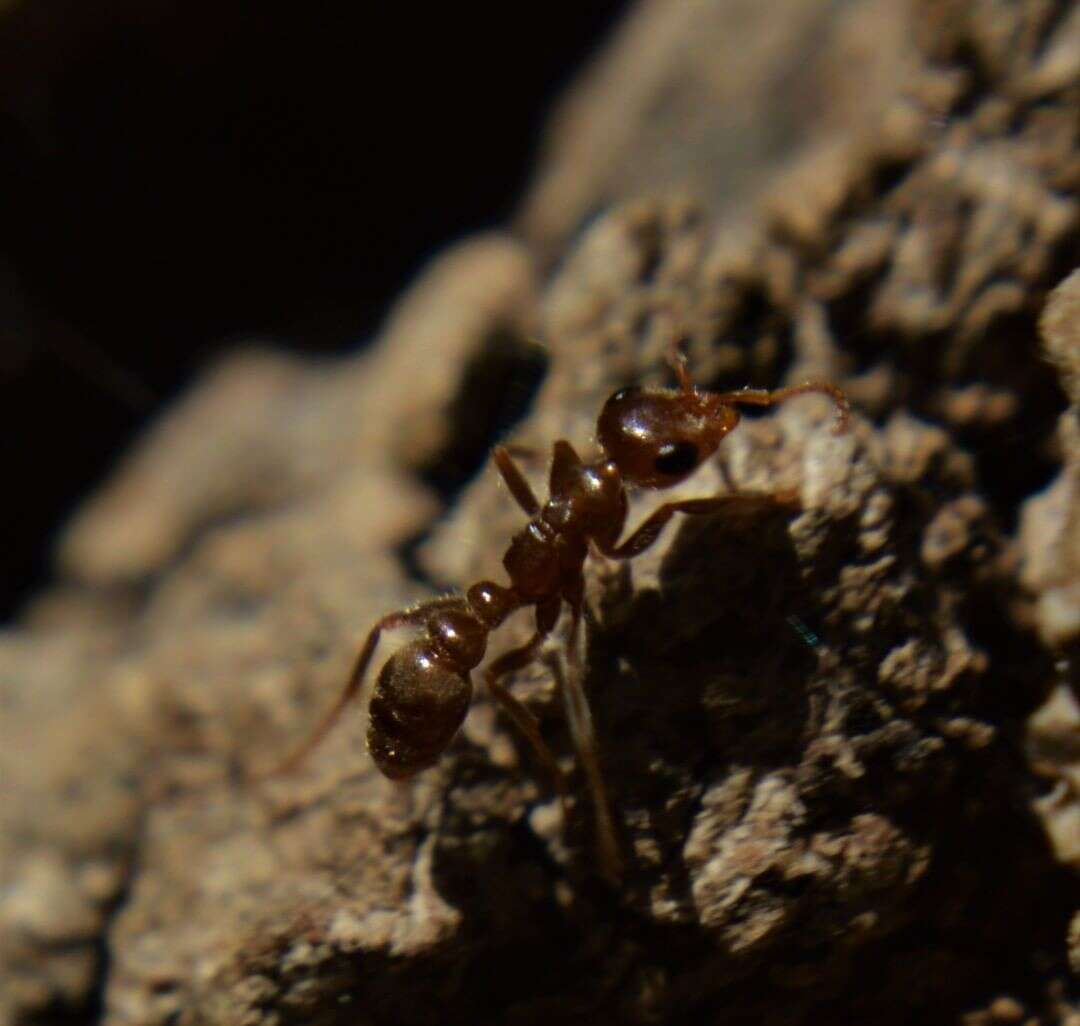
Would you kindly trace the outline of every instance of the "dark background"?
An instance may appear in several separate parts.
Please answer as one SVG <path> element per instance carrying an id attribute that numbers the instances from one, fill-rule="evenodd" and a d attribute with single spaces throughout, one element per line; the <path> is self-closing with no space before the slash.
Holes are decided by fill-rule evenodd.
<path id="1" fill-rule="evenodd" d="M 500 222 L 512 211 L 525 183 L 546 111 L 625 8 L 625 0 L 509 8 L 496 18 L 465 5 L 381 5 L 339 2 L 297 5 L 113 0 L 81 7 L 66 0 L 26 0 L 0 19 L 0 412 L 8 486 L 0 517 L 0 617 L 6 620 L 48 575 L 50 541 L 78 500 L 105 474 L 140 428 L 218 351 L 252 334 L 299 350 L 334 353 L 360 345 L 376 329 L 387 305 L 431 253 L 463 234 Z"/>

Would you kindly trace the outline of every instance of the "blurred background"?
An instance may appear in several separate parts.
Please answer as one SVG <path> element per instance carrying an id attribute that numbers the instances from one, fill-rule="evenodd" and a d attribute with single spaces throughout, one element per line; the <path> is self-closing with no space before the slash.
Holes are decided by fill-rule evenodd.
<path id="1" fill-rule="evenodd" d="M 7 621 L 48 574 L 50 541 L 78 500 L 104 475 L 139 431 L 218 351 L 253 338 L 315 354 L 347 351 L 370 339 L 391 300 L 428 256 L 459 236 L 505 220 L 522 192 L 549 106 L 628 6 L 625 0 L 508 9 L 504 17 L 470 13 L 468 5 L 426 5 L 421 20 L 412 6 L 330 1 L 315 5 L 110 0 L 89 6 L 64 0 L 0 0 L 0 420 L 5 456 L 6 499 L 0 507 L 0 618 Z"/>

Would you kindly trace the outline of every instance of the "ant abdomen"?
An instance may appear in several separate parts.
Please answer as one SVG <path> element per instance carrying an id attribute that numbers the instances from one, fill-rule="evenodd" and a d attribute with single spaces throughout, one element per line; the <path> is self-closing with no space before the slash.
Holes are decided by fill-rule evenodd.
<path id="1" fill-rule="evenodd" d="M 467 671 L 463 673 L 433 652 L 430 639 L 420 639 L 400 649 L 389 658 L 379 674 L 370 702 L 367 742 L 370 753 L 381 772 L 390 779 L 405 779 L 437 762 L 464 720 L 472 697 L 472 684 Z"/>
<path id="2" fill-rule="evenodd" d="M 390 779 L 405 779 L 436 762 L 462 724 L 472 697 L 471 671 L 485 656 L 488 629 L 476 613 L 464 605 L 460 608 L 451 607 L 434 610 L 426 621 L 426 636 L 400 649 L 386 662 L 377 679 L 369 709 L 368 747 L 379 769 Z"/>

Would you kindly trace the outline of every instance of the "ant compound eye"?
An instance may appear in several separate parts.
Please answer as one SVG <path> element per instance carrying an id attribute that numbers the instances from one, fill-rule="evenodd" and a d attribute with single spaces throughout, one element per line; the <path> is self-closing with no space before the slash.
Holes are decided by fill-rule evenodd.
<path id="1" fill-rule="evenodd" d="M 640 386 L 626 386 L 615 392 L 608 400 L 609 403 L 619 403 L 640 395 L 643 390 Z"/>
<path id="2" fill-rule="evenodd" d="M 657 473 L 667 476 L 681 477 L 695 469 L 699 461 L 699 455 L 697 446 L 687 441 L 681 441 L 674 443 L 667 443 L 660 448 L 654 463 L 654 468 Z"/>

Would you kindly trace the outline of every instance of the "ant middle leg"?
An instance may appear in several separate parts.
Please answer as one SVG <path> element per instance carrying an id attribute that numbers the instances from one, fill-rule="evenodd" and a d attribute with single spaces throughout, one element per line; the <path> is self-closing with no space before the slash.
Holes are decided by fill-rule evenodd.
<path id="1" fill-rule="evenodd" d="M 656 510 L 620 545 L 601 549 L 604 555 L 612 559 L 627 560 L 641 554 L 655 543 L 668 523 L 676 513 L 691 515 L 709 515 L 724 512 L 747 513 L 778 506 L 798 507 L 798 495 L 792 491 L 781 491 L 774 493 L 739 493 L 708 498 L 683 500 L 666 503 Z"/>
<path id="2" fill-rule="evenodd" d="M 432 599 L 411 608 L 390 613 L 381 618 L 370 630 L 363 646 L 358 655 L 345 685 L 337 700 L 318 723 L 306 741 L 276 767 L 260 776 L 270 777 L 286 774 L 296 769 L 321 742 L 335 725 L 345 710 L 358 695 L 382 632 L 409 625 L 423 624 L 432 611 L 462 604 L 464 600 L 461 596 L 452 595 Z"/>

